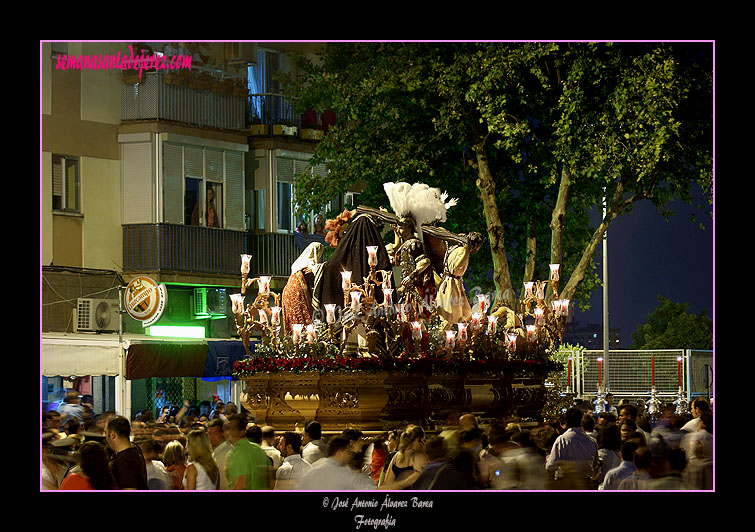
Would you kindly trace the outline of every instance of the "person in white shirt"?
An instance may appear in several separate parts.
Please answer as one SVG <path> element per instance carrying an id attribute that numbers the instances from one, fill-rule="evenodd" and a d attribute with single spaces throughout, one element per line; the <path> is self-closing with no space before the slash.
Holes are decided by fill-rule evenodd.
<path id="1" fill-rule="evenodd" d="M 304 430 L 304 434 L 302 440 L 303 445 L 302 452 L 302 458 L 307 462 L 312 465 L 319 460 L 327 457 L 327 446 L 321 438 L 321 426 L 319 422 L 313 420 L 306 424 Z"/>
<path id="2" fill-rule="evenodd" d="M 150 490 L 171 490 L 173 484 L 169 473 L 162 462 L 158 459 L 160 455 L 161 449 L 160 443 L 155 440 L 142 440 L 137 443 L 141 450 L 144 458 L 147 472 L 148 485 Z"/>
<path id="3" fill-rule="evenodd" d="M 279 449 L 274 446 L 275 434 L 275 429 L 271 426 L 262 426 L 262 437 L 260 445 L 265 452 L 273 461 L 273 470 L 277 470 L 281 465 L 283 461 L 283 457 Z"/>
<path id="4" fill-rule="evenodd" d="M 219 490 L 225 490 L 230 489 L 227 476 L 227 469 L 229 454 L 233 449 L 232 445 L 226 438 L 224 430 L 224 423 L 220 418 L 211 420 L 208 426 L 207 432 L 213 451 L 213 457 L 218 467 L 220 474 L 220 479 Z"/>
<path id="5" fill-rule="evenodd" d="M 618 466 L 606 472 L 603 481 L 598 488 L 600 490 L 618 490 L 622 481 L 636 472 L 636 468 L 633 461 L 633 456 L 634 452 L 638 447 L 636 441 L 627 441 L 622 445 L 621 452 L 622 461 Z"/>
<path id="6" fill-rule="evenodd" d="M 377 487 L 368 476 L 353 471 L 349 466 L 353 453 L 351 449 L 351 441 L 347 438 L 340 436 L 336 436 L 329 440 L 327 457 L 316 462 L 301 478 L 296 489 L 303 490 L 332 490 L 336 491 L 377 489 Z"/>
<path id="7" fill-rule="evenodd" d="M 683 431 L 692 432 L 698 430 L 699 426 L 700 417 L 703 412 L 709 411 L 709 404 L 705 398 L 700 397 L 693 400 L 690 409 L 691 414 L 693 415 L 693 419 L 686 423 L 682 428 Z"/>
<path id="8" fill-rule="evenodd" d="M 295 432 L 288 431 L 281 436 L 278 449 L 284 458 L 280 467 L 276 470 L 274 490 L 290 490 L 297 489 L 297 485 L 300 479 L 312 466 L 301 458 L 301 435 Z"/>
<path id="9" fill-rule="evenodd" d="M 562 480 L 566 483 L 573 483 L 577 489 L 581 488 L 588 489 L 595 474 L 599 470 L 598 447 L 596 441 L 586 435 L 581 426 L 583 414 L 579 408 L 572 407 L 566 412 L 565 417 L 568 430 L 556 439 L 546 461 L 546 470 L 554 473 L 556 482 Z"/>

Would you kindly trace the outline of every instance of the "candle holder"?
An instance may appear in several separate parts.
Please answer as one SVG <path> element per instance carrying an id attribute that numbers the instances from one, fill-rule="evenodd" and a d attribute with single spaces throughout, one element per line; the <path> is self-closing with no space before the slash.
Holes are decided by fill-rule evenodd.
<path id="1" fill-rule="evenodd" d="M 608 403 L 606 399 L 606 392 L 601 385 L 599 386 L 597 391 L 596 398 L 593 402 L 595 406 L 595 412 L 607 412 L 607 405 Z"/>
<path id="2" fill-rule="evenodd" d="M 659 397 L 655 386 L 652 386 L 650 393 L 650 398 L 647 403 L 647 413 L 652 420 L 656 420 L 661 415 L 662 411 L 662 402 Z"/>
<path id="3" fill-rule="evenodd" d="M 678 395 L 676 400 L 673 404 L 676 406 L 675 413 L 677 415 L 683 415 L 689 413 L 689 402 L 684 391 L 681 385 L 678 390 Z"/>

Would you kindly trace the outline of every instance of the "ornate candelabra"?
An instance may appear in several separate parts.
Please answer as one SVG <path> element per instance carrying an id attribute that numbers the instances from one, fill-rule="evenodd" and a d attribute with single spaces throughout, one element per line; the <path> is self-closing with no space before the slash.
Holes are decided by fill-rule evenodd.
<path id="1" fill-rule="evenodd" d="M 248 278 L 251 255 L 241 255 L 241 269 L 242 280 L 240 293 L 230 295 L 232 308 L 235 318 L 236 328 L 247 354 L 251 356 L 250 339 L 254 330 L 261 330 L 263 334 L 263 341 L 269 344 L 276 349 L 280 346 L 280 295 L 270 291 L 271 276 L 262 276 L 252 279 Z M 258 286 L 258 293 L 253 303 L 244 305 L 246 292 L 249 287 L 256 282 Z M 274 306 L 270 307 L 269 303 L 271 295 L 274 300 Z"/>

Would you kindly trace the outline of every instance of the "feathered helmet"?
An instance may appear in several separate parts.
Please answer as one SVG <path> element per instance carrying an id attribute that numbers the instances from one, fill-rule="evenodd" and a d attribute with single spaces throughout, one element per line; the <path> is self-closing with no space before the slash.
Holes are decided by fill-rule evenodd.
<path id="1" fill-rule="evenodd" d="M 384 189 L 388 197 L 391 208 L 399 218 L 411 217 L 415 225 L 416 233 L 422 238 L 421 228 L 422 224 L 430 224 L 434 222 L 445 222 L 447 218 L 447 210 L 457 204 L 458 200 L 454 198 L 448 200 L 447 192 L 442 192 L 437 188 L 431 188 L 428 184 L 418 183 L 411 185 L 405 182 L 389 182 L 384 184 Z"/>

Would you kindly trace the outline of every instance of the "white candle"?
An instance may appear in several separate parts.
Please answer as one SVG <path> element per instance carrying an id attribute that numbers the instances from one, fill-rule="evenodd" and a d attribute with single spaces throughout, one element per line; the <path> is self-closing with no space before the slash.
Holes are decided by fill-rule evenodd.
<path id="1" fill-rule="evenodd" d="M 264 324 L 267 325 L 268 321 L 266 312 L 265 311 L 260 309 L 261 310 L 258 310 L 259 317 L 259 321 Z"/>
<path id="2" fill-rule="evenodd" d="M 537 307 L 534 311 L 534 313 L 536 321 L 536 326 L 542 326 L 543 322 L 544 313 L 544 309 L 540 307 Z"/>
<path id="3" fill-rule="evenodd" d="M 543 282 L 538 281 L 537 286 L 537 299 L 541 300 L 544 299 L 544 292 L 546 284 L 547 283 Z"/>
<path id="4" fill-rule="evenodd" d="M 507 349 L 508 347 L 509 352 L 515 352 L 516 348 L 516 342 L 518 335 L 515 333 L 511 333 L 507 336 L 508 340 L 508 344 Z"/>
<path id="5" fill-rule="evenodd" d="M 313 344 L 315 342 L 316 338 L 316 332 L 313 324 L 310 324 L 306 326 L 306 331 L 307 341 L 309 344 Z"/>
<path id="6" fill-rule="evenodd" d="M 391 287 L 391 280 L 392 272 L 383 270 L 381 270 L 382 274 L 382 288 L 385 289 L 390 289 Z"/>
<path id="7" fill-rule="evenodd" d="M 561 316 L 564 317 L 568 317 L 569 306 L 570 300 L 568 299 L 562 299 L 561 302 Z"/>
<path id="8" fill-rule="evenodd" d="M 559 279 L 559 274 L 560 264 L 550 264 L 550 280 L 553 281 L 558 281 Z"/>
<path id="9" fill-rule="evenodd" d="M 281 308 L 276 306 L 272 307 L 271 308 L 271 322 L 273 326 L 279 326 L 280 322 L 280 314 Z"/>
<path id="10" fill-rule="evenodd" d="M 458 331 L 458 337 L 459 341 L 466 341 L 467 339 L 467 325 L 464 323 L 457 323 Z"/>
<path id="11" fill-rule="evenodd" d="M 378 262 L 377 258 L 377 254 L 378 246 L 368 246 L 366 247 L 368 254 L 368 265 L 371 267 L 376 267 Z"/>
<path id="12" fill-rule="evenodd" d="M 384 300 L 384 306 L 387 307 L 391 307 L 392 305 L 392 297 L 393 289 L 388 288 L 384 288 L 383 290 Z"/>
<path id="13" fill-rule="evenodd" d="M 235 315 L 243 314 L 244 310 L 244 295 L 238 293 L 236 294 L 231 294 L 230 297 L 232 304 L 232 310 Z"/>
<path id="14" fill-rule="evenodd" d="M 535 331 L 536 329 L 534 325 L 527 325 L 526 328 L 527 333 L 527 337 L 529 341 L 533 341 L 535 337 Z"/>
<path id="15" fill-rule="evenodd" d="M 241 273 L 244 274 L 248 274 L 250 270 L 250 263 L 252 256 L 253 255 L 246 254 L 242 254 L 241 257 Z"/>
<path id="16" fill-rule="evenodd" d="M 556 317 L 560 317 L 561 313 L 561 301 L 559 300 L 554 300 L 552 303 L 553 312 Z"/>
<path id="17" fill-rule="evenodd" d="M 479 309 L 480 314 L 485 315 L 489 306 L 489 296 L 486 294 L 478 294 L 477 298 Z"/>
<path id="18" fill-rule="evenodd" d="M 401 303 L 397 305 L 397 309 L 398 317 L 400 321 L 406 321 L 407 317 L 405 309 L 405 303 Z"/>
<path id="19" fill-rule="evenodd" d="M 417 340 L 421 339 L 422 334 L 421 327 L 421 323 L 417 321 L 415 321 L 411 323 L 412 331 L 412 339 Z"/>
<path id="20" fill-rule="evenodd" d="M 303 325 L 301 324 L 293 324 L 292 327 L 292 337 L 294 344 L 298 344 L 301 340 L 301 335 L 303 327 Z"/>
<path id="21" fill-rule="evenodd" d="M 452 330 L 447 330 L 446 332 L 445 330 L 446 340 L 445 345 L 446 349 L 451 350 L 455 347 L 455 343 L 456 331 Z"/>
<path id="22" fill-rule="evenodd" d="M 327 304 L 325 305 L 326 313 L 326 320 L 329 325 L 331 325 L 335 323 L 335 313 L 336 305 L 334 304 Z"/>
<path id="23" fill-rule="evenodd" d="M 345 291 L 349 290 L 351 286 L 351 278 L 352 272 L 350 271 L 343 271 L 342 273 L 341 271 L 342 279 L 342 289 Z"/>
<path id="24" fill-rule="evenodd" d="M 524 283 L 525 291 L 525 299 L 532 296 L 533 294 L 533 289 L 534 283 L 532 282 L 526 282 Z"/>
<path id="25" fill-rule="evenodd" d="M 488 333 L 492 335 L 494 335 L 496 331 L 498 317 L 493 315 L 492 315 L 488 317 Z"/>
<path id="26" fill-rule="evenodd" d="M 353 291 L 349 294 L 351 294 L 351 308 L 354 312 L 359 310 L 359 305 L 361 297 L 361 292 L 357 291 Z"/>
<path id="27" fill-rule="evenodd" d="M 270 283 L 271 277 L 269 276 L 261 276 L 258 281 L 259 294 L 265 295 L 269 294 Z"/>

